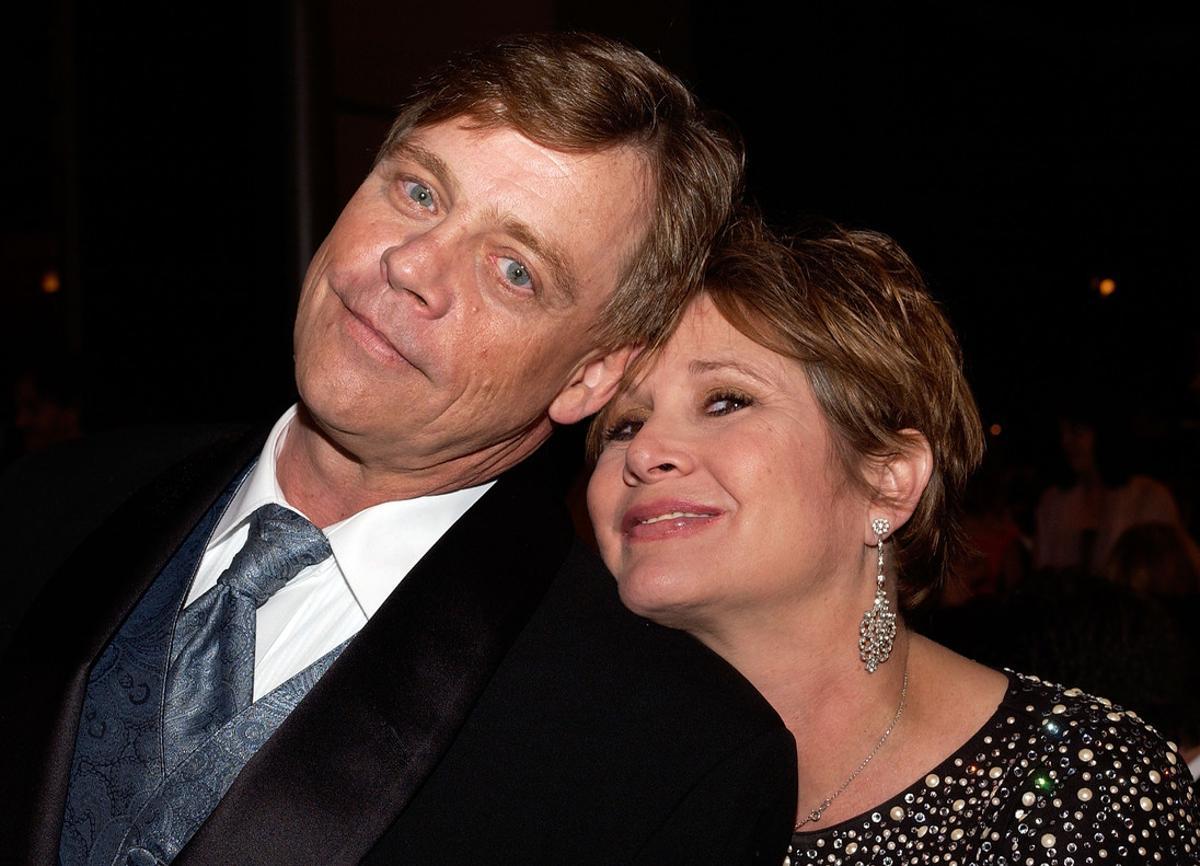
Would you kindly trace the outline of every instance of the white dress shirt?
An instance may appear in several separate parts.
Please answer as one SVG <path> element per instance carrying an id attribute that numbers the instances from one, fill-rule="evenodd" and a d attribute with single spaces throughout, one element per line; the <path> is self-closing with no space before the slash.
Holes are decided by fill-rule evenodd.
<path id="1" fill-rule="evenodd" d="M 361 629 L 424 554 L 494 483 L 488 483 L 444 494 L 378 504 L 324 529 L 334 556 L 304 569 L 258 609 L 256 623 L 256 655 L 254 677 L 254 701 L 305 668 Z M 286 500 L 277 480 L 276 461 L 298 408 L 294 405 L 275 423 L 258 460 L 230 502 L 211 537 L 196 574 L 186 605 L 211 588 L 244 544 L 249 532 L 248 518 L 258 507 L 273 502 L 303 514 Z"/>

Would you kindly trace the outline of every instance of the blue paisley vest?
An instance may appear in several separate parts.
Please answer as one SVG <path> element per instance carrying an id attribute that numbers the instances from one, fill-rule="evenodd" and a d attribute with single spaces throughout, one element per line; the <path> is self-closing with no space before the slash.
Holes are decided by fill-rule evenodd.
<path id="1" fill-rule="evenodd" d="M 196 750 L 171 767 L 166 760 L 162 724 L 165 683 L 176 622 L 210 536 L 244 475 L 240 475 L 203 517 L 152 584 L 96 662 L 90 674 L 77 734 L 59 851 L 62 866 L 163 866 L 170 863 L 216 806 L 247 761 L 273 733 L 343 650 L 345 642 L 234 717 Z"/>

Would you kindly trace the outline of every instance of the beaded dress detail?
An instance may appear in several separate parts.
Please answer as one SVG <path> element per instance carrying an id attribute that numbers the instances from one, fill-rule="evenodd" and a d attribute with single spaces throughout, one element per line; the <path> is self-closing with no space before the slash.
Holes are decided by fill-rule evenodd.
<path id="1" fill-rule="evenodd" d="M 1200 864 L 1200 813 L 1185 760 L 1147 722 L 1103 699 L 1009 671 L 1010 685 L 997 711 L 971 739 L 916 783 L 871 811 L 821 830 L 794 834 L 785 865 L 816 864 L 899 866 L 983 866 L 1098 866 L 1102 864 Z"/>

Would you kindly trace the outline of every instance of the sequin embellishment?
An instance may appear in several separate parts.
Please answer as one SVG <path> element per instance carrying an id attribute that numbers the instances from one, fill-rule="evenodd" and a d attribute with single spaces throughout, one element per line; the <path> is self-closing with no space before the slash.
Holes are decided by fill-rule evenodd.
<path id="1" fill-rule="evenodd" d="M 818 831 L 795 834 L 786 862 L 793 866 L 828 864 L 835 866 L 983 866 L 1106 866 L 1129 863 L 1200 864 L 1200 814 L 1188 771 L 1176 748 L 1136 715 L 1101 698 L 1010 672 L 1010 687 L 995 714 L 961 749 L 898 795 L 857 817 Z"/>

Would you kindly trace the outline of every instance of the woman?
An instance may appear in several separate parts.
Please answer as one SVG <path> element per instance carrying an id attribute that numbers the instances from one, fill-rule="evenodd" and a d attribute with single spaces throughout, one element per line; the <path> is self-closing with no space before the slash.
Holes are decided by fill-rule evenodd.
<path id="1" fill-rule="evenodd" d="M 714 256 L 703 293 L 688 306 L 666 346 L 644 355 L 631 383 L 592 427 L 597 464 L 587 498 L 599 545 L 628 607 L 649 618 L 690 632 L 737 667 L 773 704 L 797 740 L 800 803 L 790 863 L 1193 863 L 1200 845 L 1187 772 L 1175 751 L 1134 715 L 1077 691 L 982 667 L 907 630 L 902 614 L 936 589 L 960 541 L 955 519 L 965 479 L 983 450 L 977 414 L 961 370 L 956 340 L 907 256 L 883 235 L 835 230 L 785 248 L 747 218 Z"/>

